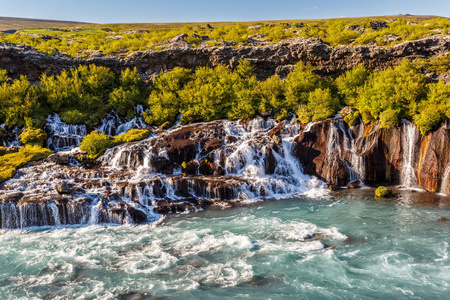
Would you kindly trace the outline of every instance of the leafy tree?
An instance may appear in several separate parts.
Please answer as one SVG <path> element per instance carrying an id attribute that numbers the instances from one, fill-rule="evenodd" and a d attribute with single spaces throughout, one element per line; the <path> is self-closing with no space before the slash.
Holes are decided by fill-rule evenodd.
<path id="1" fill-rule="evenodd" d="M 137 104 L 145 104 L 145 98 L 148 96 L 144 82 L 142 78 L 135 67 L 133 70 L 127 68 L 121 72 L 121 76 L 119 82 L 119 86 L 113 90 L 109 96 L 109 102 L 115 110 L 116 109 L 120 114 L 125 115 L 132 113 Z"/>
<path id="2" fill-rule="evenodd" d="M 306 104 L 308 101 L 309 93 L 317 88 L 321 87 L 321 82 L 319 76 L 313 73 L 312 67 L 306 66 L 301 62 L 300 62 L 295 65 L 294 71 L 290 73 L 285 81 L 285 97 L 284 101 L 277 103 L 275 107 L 275 113 L 279 113 L 283 110 L 290 111 L 294 111 L 301 104 Z"/>
<path id="3" fill-rule="evenodd" d="M 359 65 L 352 69 L 347 71 L 342 75 L 337 78 L 335 82 L 338 89 L 338 93 L 343 99 L 344 103 L 351 106 L 355 106 L 357 104 L 358 90 L 362 86 L 363 86 L 370 74 L 370 73 L 363 65 Z"/>

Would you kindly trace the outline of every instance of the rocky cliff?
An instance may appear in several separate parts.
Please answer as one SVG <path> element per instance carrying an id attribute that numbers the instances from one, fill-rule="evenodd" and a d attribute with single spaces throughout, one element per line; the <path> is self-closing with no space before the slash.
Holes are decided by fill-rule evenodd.
<path id="1" fill-rule="evenodd" d="M 251 61 L 259 78 L 266 78 L 276 73 L 284 76 L 291 71 L 295 63 L 302 61 L 313 66 L 318 74 L 325 75 L 336 75 L 359 64 L 363 64 L 371 70 L 379 70 L 388 68 L 396 65 L 405 58 L 414 59 L 446 54 L 450 49 L 450 36 L 437 35 L 414 41 L 408 41 L 392 47 L 366 46 L 343 46 L 336 48 L 332 48 L 316 38 L 299 38 L 287 40 L 272 45 L 256 46 L 240 46 L 236 48 L 226 47 L 207 47 L 193 48 L 189 46 L 179 47 L 169 47 L 161 51 L 150 51 L 133 53 L 126 56 L 99 56 L 88 58 L 72 58 L 61 55 L 47 55 L 36 51 L 30 48 L 7 44 L 0 44 L 0 69 L 6 69 L 14 77 L 27 74 L 32 81 L 36 81 L 42 73 L 55 74 L 64 69 L 75 67 L 81 64 L 95 64 L 108 67 L 118 74 L 121 70 L 128 67 L 136 67 L 148 80 L 162 71 L 170 70 L 177 66 L 187 68 L 194 69 L 200 66 L 215 66 L 223 64 L 233 67 L 242 59 Z"/>
<path id="2" fill-rule="evenodd" d="M 447 121 L 437 130 L 430 133 L 426 136 L 421 136 L 416 125 L 405 121 L 398 128 L 379 128 L 379 124 L 364 126 L 359 120 L 356 125 L 349 128 L 342 120 L 329 120 L 315 124 L 308 130 L 300 133 L 295 140 L 295 151 L 305 173 L 317 176 L 329 184 L 341 186 L 358 179 L 367 184 L 373 184 L 385 182 L 391 184 L 400 184 L 406 187 L 419 188 L 432 192 L 439 192 L 450 195 L 450 185 L 449 181 L 450 169 L 450 154 L 448 150 L 450 145 L 450 127 Z"/>

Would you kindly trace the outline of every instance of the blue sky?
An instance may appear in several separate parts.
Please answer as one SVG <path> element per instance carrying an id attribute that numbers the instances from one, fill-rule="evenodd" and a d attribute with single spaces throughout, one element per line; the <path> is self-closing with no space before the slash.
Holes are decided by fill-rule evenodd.
<path id="1" fill-rule="evenodd" d="M 435 15 L 450 17 L 450 0 L 378 0 L 374 1 L 354 0 L 227 0 L 216 1 L 210 0 L 73 0 L 0 0 L 0 16 L 53 19 L 101 23 L 122 22 L 147 22 L 236 21 L 295 19 L 385 15 L 397 14 L 401 13 Z"/>

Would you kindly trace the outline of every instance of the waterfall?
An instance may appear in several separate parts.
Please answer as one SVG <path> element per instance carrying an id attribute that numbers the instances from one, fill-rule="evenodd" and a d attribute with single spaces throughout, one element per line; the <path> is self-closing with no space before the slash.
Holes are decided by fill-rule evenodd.
<path id="1" fill-rule="evenodd" d="M 416 150 L 416 146 L 419 138 L 419 134 L 418 129 L 415 124 L 406 120 L 403 120 L 403 139 L 402 143 L 403 147 L 403 159 L 402 157 L 403 164 L 401 176 L 401 183 L 403 186 L 412 188 L 417 187 L 418 183 L 417 178 L 415 172 L 414 162 Z"/>
<path id="2" fill-rule="evenodd" d="M 54 113 L 48 117 L 44 126 L 44 130 L 48 136 L 46 143 L 46 147 L 55 151 L 62 151 L 71 149 L 78 146 L 89 131 L 86 125 L 67 124 L 61 120 L 58 114 Z M 122 134 L 133 128 L 143 128 L 147 126 L 142 118 L 143 106 L 140 105 L 135 108 L 136 114 L 134 118 L 130 119 L 118 115 L 114 110 L 101 119 L 99 126 L 95 127 L 95 129 L 112 136 Z"/>
<path id="3" fill-rule="evenodd" d="M 448 187 L 447 189 L 448 183 L 448 181 L 450 177 L 450 163 L 445 169 L 443 175 L 443 179 L 442 177 L 441 184 L 440 193 L 444 194 L 448 194 L 449 192 Z"/>
<path id="4" fill-rule="evenodd" d="M 331 119 L 329 124 L 330 128 L 327 143 L 327 153 L 326 160 L 331 169 L 340 167 L 340 162 L 349 171 L 349 178 L 347 185 L 355 182 L 359 182 L 362 184 L 365 177 L 365 163 L 364 158 L 357 152 L 356 141 L 351 127 L 346 131 L 344 121 L 341 119 Z M 331 174 L 327 174 L 327 179 L 331 181 Z M 362 132 L 357 133 L 362 137 Z M 360 130 L 364 130 L 363 126 Z"/>
<path id="5" fill-rule="evenodd" d="M 68 150 L 79 145 L 79 144 L 87 133 L 87 129 L 86 125 L 78 125 L 68 124 L 64 122 L 60 119 L 59 115 L 55 113 L 49 116 L 44 126 L 44 130 L 48 136 L 46 143 L 46 148 L 56 151 L 61 151 Z"/>
<path id="6" fill-rule="evenodd" d="M 143 128 L 147 126 L 142 118 L 142 114 L 144 110 L 142 105 L 138 105 L 135 109 L 136 116 L 131 119 L 126 118 L 120 116 L 113 110 L 103 118 L 100 125 L 96 127 L 96 129 L 106 134 L 113 136 L 122 134 L 133 128 Z"/>
<path id="7" fill-rule="evenodd" d="M 2 184 L 6 196 L 0 196 L 1 218 L 2 228 L 22 228 L 30 226 L 111 223 L 117 224 L 156 221 L 161 213 L 193 211 L 217 201 L 248 200 L 285 197 L 305 193 L 326 193 L 325 185 L 314 177 L 303 174 L 301 166 L 293 152 L 294 137 L 299 134 L 300 126 L 293 122 L 278 123 L 274 120 L 258 118 L 248 122 L 223 120 L 176 127 L 138 142 L 118 146 L 108 150 L 98 160 L 98 167 L 91 169 L 82 169 L 75 164 L 76 151 L 63 152 L 70 157 L 69 164 L 60 164 L 56 161 L 43 162 L 20 169 L 16 177 Z M 48 122 L 48 128 L 53 133 L 82 136 L 87 128 L 64 124 L 57 115 L 52 115 Z M 70 192 L 59 195 L 57 187 L 63 183 Z M 106 131 L 115 129 L 112 123 L 104 122 L 101 129 Z M 194 168 L 187 174 L 183 174 L 187 162 Z M 138 117 L 130 122 L 140 122 Z M 122 123 L 127 127 L 131 123 Z"/>
<path id="8" fill-rule="evenodd" d="M 1 124 L 3 125 L 0 125 L 0 134 L 2 130 L 3 132 L 1 139 L 0 138 L 1 143 L 0 145 L 6 148 L 17 148 L 21 146 L 20 142 L 19 141 L 19 137 L 20 133 L 24 130 L 23 128 L 15 127 L 11 130 L 8 130 L 7 126 L 5 124 Z"/>

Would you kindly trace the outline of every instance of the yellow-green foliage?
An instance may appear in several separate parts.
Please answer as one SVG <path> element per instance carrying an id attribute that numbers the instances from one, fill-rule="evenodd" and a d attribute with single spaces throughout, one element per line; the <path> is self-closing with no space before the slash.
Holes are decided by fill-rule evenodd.
<path id="1" fill-rule="evenodd" d="M 76 69 L 66 70 L 55 76 L 42 75 L 38 85 L 32 85 L 25 76 L 11 82 L 3 82 L 0 86 L 0 123 L 4 123 L 11 127 L 16 126 L 39 127 L 43 124 L 49 113 L 55 112 L 60 114 L 61 119 L 66 123 L 96 125 L 103 116 L 112 109 L 116 109 L 118 113 L 124 116 L 133 116 L 135 105 L 144 104 L 148 96 L 148 89 L 141 76 L 136 69 L 125 69 L 117 79 L 109 68 L 90 65 L 88 66 L 80 66 Z M 0 71 L 0 83 L 3 72 Z"/>
<path id="2" fill-rule="evenodd" d="M 87 152 L 89 158 L 94 159 L 101 155 L 105 150 L 113 147 L 116 145 L 113 137 L 102 133 L 99 131 L 93 131 L 84 138 L 79 147 L 83 150 Z"/>
<path id="3" fill-rule="evenodd" d="M 102 133 L 96 130 L 87 135 L 80 144 L 80 149 L 81 149 L 87 152 L 89 158 L 94 159 L 100 156 L 104 151 L 108 149 L 124 143 L 140 140 L 145 138 L 149 136 L 150 131 L 145 129 L 132 129 L 128 131 L 128 132 L 118 136 L 113 137 Z"/>
<path id="4" fill-rule="evenodd" d="M 1 146 L 0 147 L 0 156 L 2 156 L 6 154 L 7 153 L 7 149 L 5 147 Z"/>
<path id="5" fill-rule="evenodd" d="M 15 175 L 17 169 L 29 162 L 38 160 L 43 159 L 52 154 L 52 151 L 37 145 L 32 146 L 28 145 L 22 147 L 18 152 L 7 154 L 0 156 L 0 183 L 11 178 Z"/>
<path id="6" fill-rule="evenodd" d="M 428 80 L 420 71 L 418 68 L 406 59 L 403 63 L 393 69 L 373 73 L 368 79 L 363 87 L 359 89 L 356 107 L 361 113 L 364 118 L 370 115 L 377 120 L 381 113 L 389 109 L 397 111 L 397 118 L 405 117 L 410 118 L 416 113 L 416 109 L 419 102 L 426 97 L 426 84 Z M 393 114 L 391 113 L 389 117 L 390 121 L 392 121 Z"/>
<path id="7" fill-rule="evenodd" d="M 361 116 L 360 112 L 358 111 L 354 111 L 348 114 L 344 117 L 344 121 L 349 125 L 347 126 L 351 126 L 355 123 L 356 119 L 360 118 Z"/>
<path id="8" fill-rule="evenodd" d="M 22 132 L 19 136 L 19 140 L 22 144 L 29 145 L 37 145 L 42 146 L 46 140 L 47 138 L 47 134 L 40 129 L 36 129 L 28 128 Z"/>
<path id="9" fill-rule="evenodd" d="M 0 69 L 0 84 L 1 84 L 5 83 L 8 79 L 8 74 L 6 70 Z"/>
<path id="10" fill-rule="evenodd" d="M 41 91 L 45 94 L 48 103 L 52 111 L 61 113 L 61 119 L 68 123 L 86 123 L 92 125 L 105 114 L 105 107 L 104 103 L 110 92 L 114 82 L 114 75 L 110 69 L 103 67 L 98 67 L 94 65 L 88 66 L 80 66 L 76 69 L 73 69 L 68 72 L 64 70 L 60 75 L 54 76 L 49 76 L 43 74 L 41 80 Z"/>
<path id="11" fill-rule="evenodd" d="M 130 142 L 137 141 L 144 139 L 148 137 L 150 133 L 150 131 L 146 129 L 130 129 L 130 130 L 123 134 L 114 137 L 115 142 L 118 144 L 126 143 Z"/>
<path id="12" fill-rule="evenodd" d="M 26 76 L 22 76 L 11 83 L 4 82 L 0 87 L 0 123 L 5 123 L 9 126 L 17 126 L 21 127 L 25 125 L 25 118 L 30 117 L 32 118 L 43 112 L 42 103 L 39 99 L 39 88 L 30 84 Z"/>
<path id="13" fill-rule="evenodd" d="M 377 197 L 386 198 L 391 197 L 395 195 L 393 191 L 390 189 L 383 186 L 379 186 L 375 191 L 375 196 Z"/>
<path id="14" fill-rule="evenodd" d="M 429 84 L 428 87 L 429 93 L 428 91 L 427 99 L 421 102 L 418 107 L 418 114 L 414 116 L 414 121 L 419 127 L 422 134 L 424 135 L 439 125 L 443 121 L 445 117 L 450 117 L 450 85 L 446 84 L 442 81 L 440 81 L 436 84 Z"/>
<path id="15" fill-rule="evenodd" d="M 142 78 L 135 67 L 133 70 L 127 68 L 127 69 L 122 71 L 120 79 L 119 86 L 113 90 L 109 96 L 109 102 L 114 109 L 116 109 L 119 114 L 124 115 L 130 115 L 134 109 L 137 104 L 144 104 L 147 96 L 148 96 L 147 89 Z"/>

